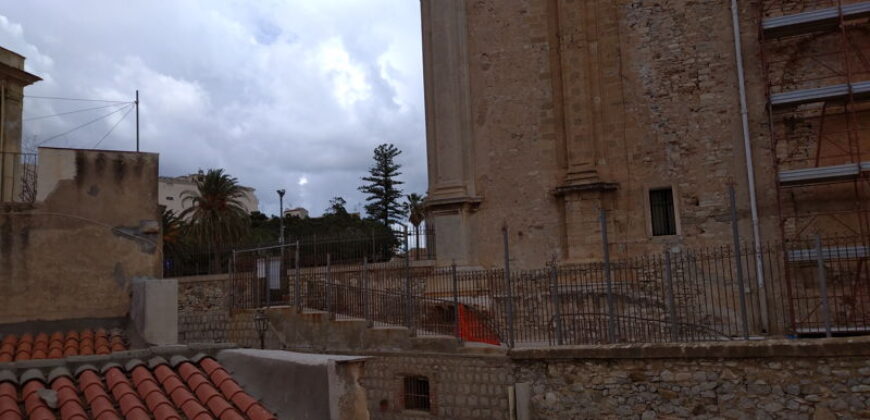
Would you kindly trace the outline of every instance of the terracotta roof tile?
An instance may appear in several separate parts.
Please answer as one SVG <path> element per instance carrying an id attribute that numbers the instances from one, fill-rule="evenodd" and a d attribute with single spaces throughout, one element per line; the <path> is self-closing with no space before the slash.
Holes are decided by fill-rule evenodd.
<path id="1" fill-rule="evenodd" d="M 115 352 L 128 350 L 122 332 L 118 330 L 108 331 L 101 328 L 96 330 L 87 329 L 80 331 L 54 332 L 50 335 L 45 333 L 40 333 L 35 336 L 29 333 L 20 335 L 10 334 L 4 336 L 0 342 L 0 363 L 25 360 L 54 359 L 78 355 L 108 354 Z"/>
<path id="2" fill-rule="evenodd" d="M 5 420 L 23 420 L 23 415 L 18 404 L 18 393 L 15 385 L 7 382 L 0 383 L 0 419 Z"/>
<path id="3" fill-rule="evenodd" d="M 129 420 L 204 420 L 209 419 L 232 420 L 276 420 L 275 416 L 254 398 L 247 394 L 220 364 L 210 357 L 205 357 L 195 363 L 182 358 L 179 362 L 173 358 L 174 368 L 163 359 L 156 358 L 151 361 L 151 367 L 140 361 L 131 361 L 126 368 L 110 363 L 102 368 L 102 373 L 92 366 L 83 366 L 73 375 L 63 368 L 59 368 L 48 376 L 49 385 L 41 373 L 23 373 L 19 379 L 10 371 L 0 371 L 0 420 L 22 420 L 26 417 L 35 420 L 46 420 L 58 418 L 62 420 L 111 420 L 123 418 Z M 40 396 L 40 390 L 50 387 L 57 394 L 57 408 L 50 408 Z"/>
<path id="4" fill-rule="evenodd" d="M 24 403 L 25 410 L 30 420 L 52 420 L 56 419 L 52 411 L 39 395 L 39 391 L 45 389 L 44 383 L 37 379 L 32 379 L 25 383 L 22 389 L 21 395 L 21 399 Z"/>

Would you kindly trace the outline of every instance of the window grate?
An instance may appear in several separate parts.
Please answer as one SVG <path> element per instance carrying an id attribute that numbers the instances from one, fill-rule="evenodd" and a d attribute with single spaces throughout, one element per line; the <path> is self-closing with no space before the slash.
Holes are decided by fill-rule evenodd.
<path id="1" fill-rule="evenodd" d="M 410 376 L 404 378 L 404 405 L 406 410 L 411 410 L 430 411 L 431 407 L 430 400 L 429 382 L 427 377 L 420 376 Z"/>
<path id="2" fill-rule="evenodd" d="M 649 194 L 653 236 L 665 236 L 677 234 L 673 198 L 673 193 L 671 188 L 651 190 Z"/>

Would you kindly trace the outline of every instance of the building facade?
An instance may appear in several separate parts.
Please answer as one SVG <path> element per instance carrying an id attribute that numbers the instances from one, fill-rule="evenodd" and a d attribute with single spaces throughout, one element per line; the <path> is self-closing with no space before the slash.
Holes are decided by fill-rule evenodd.
<path id="1" fill-rule="evenodd" d="M 22 194 L 23 179 L 27 173 L 35 172 L 35 155 L 23 155 L 21 140 L 22 136 L 22 120 L 24 88 L 40 80 L 39 77 L 24 70 L 25 57 L 4 48 L 0 47 L 0 202 L 20 201 Z"/>
<path id="2" fill-rule="evenodd" d="M 286 217 L 290 216 L 291 217 L 296 217 L 301 219 L 305 219 L 309 218 L 309 213 L 307 209 L 300 207 L 296 207 L 296 208 L 284 210 L 284 216 Z"/>
<path id="3" fill-rule="evenodd" d="M 193 179 L 196 174 L 173 177 L 159 177 L 158 184 L 159 204 L 177 215 L 190 206 L 189 199 L 186 203 L 184 199 L 186 192 L 196 192 L 196 185 Z M 259 210 L 259 202 L 255 194 L 255 189 L 243 186 L 244 196 L 240 199 L 247 213 L 251 213 Z"/>
<path id="4" fill-rule="evenodd" d="M 737 1 L 734 14 L 729 1 L 553 0 L 422 0 L 429 179 L 428 222 L 436 231 L 439 260 L 470 265 L 495 266 L 503 264 L 502 228 L 507 227 L 514 265 L 536 267 L 553 259 L 570 263 L 602 259 L 601 213 L 605 213 L 609 250 L 614 257 L 630 256 L 676 248 L 727 244 L 732 239 L 729 186 L 735 186 L 740 238 L 759 243 L 823 234 L 866 235 L 865 159 L 870 140 L 865 92 L 870 84 L 868 2 L 791 0 Z"/>

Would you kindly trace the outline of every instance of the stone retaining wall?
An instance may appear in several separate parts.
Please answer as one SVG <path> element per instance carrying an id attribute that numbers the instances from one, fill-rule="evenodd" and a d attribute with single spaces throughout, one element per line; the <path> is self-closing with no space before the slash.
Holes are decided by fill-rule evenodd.
<path id="1" fill-rule="evenodd" d="M 607 346 L 515 351 L 511 355 L 517 382 L 530 384 L 531 418 L 633 418 L 649 419 L 673 417 L 686 418 L 781 418 L 807 419 L 870 418 L 870 338 L 799 341 L 774 341 L 703 345 Z"/>
<path id="2" fill-rule="evenodd" d="M 228 277 L 224 275 L 187 277 L 178 279 L 178 337 L 179 343 L 196 343 L 227 342 L 229 337 L 228 330 L 231 318 L 228 306 Z"/>
<path id="3" fill-rule="evenodd" d="M 229 307 L 229 277 L 225 274 L 220 275 L 215 275 L 188 277 L 183 277 L 178 279 L 179 288 L 178 297 L 179 312 L 193 312 L 219 310 L 226 311 Z"/>
<path id="4" fill-rule="evenodd" d="M 424 417 L 431 419 L 510 419 L 509 387 L 516 385 L 518 404 L 528 403 L 528 411 L 518 410 L 517 419 L 656 418 L 790 418 L 822 419 L 870 417 L 870 337 L 829 339 L 683 344 L 583 346 L 534 349 L 499 350 L 462 347 L 449 351 L 438 347 L 388 348 L 359 348 L 357 335 L 347 334 L 348 343 L 331 343 L 337 347 L 321 349 L 306 335 L 289 334 L 285 325 L 295 314 L 279 321 L 280 307 L 269 312 L 271 325 L 265 336 L 265 348 L 352 354 L 373 357 L 366 364 L 361 384 L 367 389 L 370 414 L 373 419 L 398 419 Z M 260 347 L 253 319 L 254 311 L 232 311 L 209 304 L 222 299 L 220 282 L 179 280 L 179 339 L 181 343 L 228 341 L 247 347 Z M 403 377 L 424 376 L 430 380 L 431 413 L 423 414 L 404 410 Z M 311 316 L 333 340 L 342 340 L 341 330 L 349 328 L 347 321 L 330 321 Z"/>
<path id="5" fill-rule="evenodd" d="M 390 420 L 411 418 L 415 414 L 404 410 L 404 396 L 403 381 L 406 376 L 424 376 L 429 380 L 431 411 L 426 417 L 432 419 L 509 419 L 508 389 L 514 382 L 513 373 L 509 361 L 503 357 L 441 355 L 433 354 L 414 355 L 410 354 L 387 354 L 377 355 L 367 362 L 361 382 L 368 394 L 369 408 L 372 418 Z"/>

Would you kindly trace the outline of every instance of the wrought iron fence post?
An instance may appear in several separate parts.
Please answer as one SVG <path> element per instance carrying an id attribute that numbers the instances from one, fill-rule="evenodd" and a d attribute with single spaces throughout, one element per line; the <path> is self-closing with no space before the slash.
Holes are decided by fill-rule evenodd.
<path id="1" fill-rule="evenodd" d="M 237 268 L 237 253 L 234 248 L 232 251 L 232 265 L 230 279 L 230 291 L 229 295 L 231 300 L 230 305 L 231 308 L 235 308 L 238 304 L 236 301 L 236 290 L 237 276 L 236 272 Z"/>
<path id="2" fill-rule="evenodd" d="M 335 315 L 333 311 L 333 303 L 332 294 L 333 296 L 331 273 L 331 253 L 326 253 L 326 273 L 325 292 L 326 304 L 329 320 L 335 320 Z"/>
<path id="3" fill-rule="evenodd" d="M 455 260 L 453 260 L 451 267 L 452 293 L 453 297 L 454 326 L 455 335 L 460 343 L 463 338 L 461 333 L 460 318 L 460 314 L 458 294 L 458 281 L 457 268 Z"/>
<path id="4" fill-rule="evenodd" d="M 729 190 L 731 219 L 734 253 L 734 258 L 736 266 L 736 270 L 739 292 L 739 300 L 742 332 L 745 340 L 749 340 L 749 333 L 746 301 L 742 262 L 740 248 L 740 240 L 736 204 L 736 193 L 733 185 L 729 185 Z"/>
<path id="5" fill-rule="evenodd" d="M 371 315 L 371 288 L 369 279 L 368 266 L 368 257 L 364 257 L 363 264 L 362 282 L 363 284 L 363 307 L 364 317 L 366 321 L 367 327 L 373 327 L 373 318 Z"/>
<path id="6" fill-rule="evenodd" d="M 506 223 L 502 227 L 503 236 L 504 258 L 504 279 L 507 290 L 507 312 L 508 334 L 508 347 L 513 348 L 515 343 L 514 328 L 514 322 L 513 293 L 510 267 L 509 236 L 508 227 Z"/>
<path id="7" fill-rule="evenodd" d="M 297 238 L 296 242 L 295 253 L 294 297 L 297 314 L 303 311 L 301 291 L 300 258 L 300 242 Z"/>
<path id="8" fill-rule="evenodd" d="M 607 219 L 605 209 L 601 207 L 600 212 L 600 225 L 604 263 L 604 273 L 606 285 L 606 293 L 608 317 L 608 342 L 611 343 L 619 342 L 619 338 L 616 329 L 615 308 L 611 270 L 607 226 Z"/>
<path id="9" fill-rule="evenodd" d="M 554 314 L 555 332 L 557 345 L 563 345 L 564 343 L 561 312 L 560 297 L 558 287 L 558 267 L 555 261 L 553 261 L 550 270 L 550 290 Z"/>
<path id="10" fill-rule="evenodd" d="M 831 318 L 827 286 L 826 271 L 824 265 L 824 261 L 822 243 L 820 235 L 815 235 L 815 248 L 817 267 L 817 274 L 819 286 L 822 309 L 823 324 L 825 329 L 825 336 L 828 338 L 832 337 Z"/>
<path id="11" fill-rule="evenodd" d="M 414 328 L 412 286 L 410 272 L 410 263 L 409 240 L 408 229 L 407 225 L 403 225 L 403 245 L 405 257 L 404 262 L 405 292 L 405 312 L 406 324 L 412 337 L 416 335 L 416 328 Z"/>
<path id="12" fill-rule="evenodd" d="M 264 260 L 264 264 L 265 278 L 263 279 L 262 296 L 261 306 L 269 307 L 270 295 L 270 288 L 269 282 L 272 275 L 272 266 L 271 261 L 267 251 L 267 255 Z"/>
<path id="13" fill-rule="evenodd" d="M 665 285 L 666 303 L 668 311 L 669 322 L 671 325 L 671 340 L 675 342 L 679 341 L 680 330 L 676 315 L 676 311 L 673 286 L 673 282 L 671 256 L 670 251 L 666 250 L 664 254 L 665 264 Z"/>

